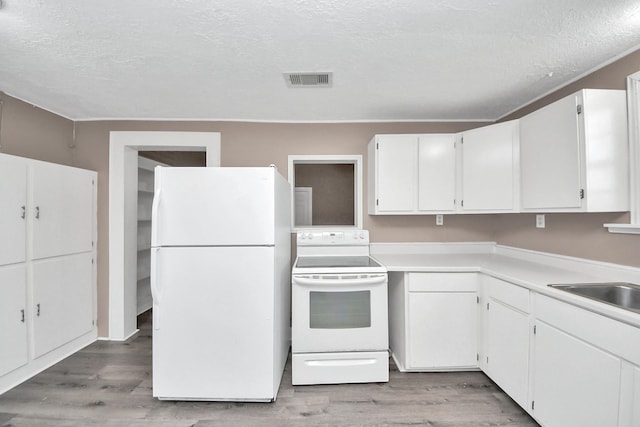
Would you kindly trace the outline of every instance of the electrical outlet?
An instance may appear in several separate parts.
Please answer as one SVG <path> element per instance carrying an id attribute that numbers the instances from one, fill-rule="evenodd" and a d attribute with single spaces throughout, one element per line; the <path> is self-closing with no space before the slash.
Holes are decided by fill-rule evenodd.
<path id="1" fill-rule="evenodd" d="M 443 225 L 443 215 L 441 214 L 437 214 L 436 217 L 436 225 L 440 226 Z"/>
<path id="2" fill-rule="evenodd" d="M 543 214 L 537 214 L 536 217 L 536 227 L 539 228 L 545 228 L 545 215 Z"/>

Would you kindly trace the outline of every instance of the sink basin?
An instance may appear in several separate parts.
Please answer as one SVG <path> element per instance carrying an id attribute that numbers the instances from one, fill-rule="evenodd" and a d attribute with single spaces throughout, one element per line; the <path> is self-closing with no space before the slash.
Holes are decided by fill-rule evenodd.
<path id="1" fill-rule="evenodd" d="M 613 282 L 609 283 L 592 283 L 570 284 L 553 284 L 548 286 L 578 295 L 612 305 L 635 312 L 640 313 L 640 286 L 634 284 L 622 282 Z"/>

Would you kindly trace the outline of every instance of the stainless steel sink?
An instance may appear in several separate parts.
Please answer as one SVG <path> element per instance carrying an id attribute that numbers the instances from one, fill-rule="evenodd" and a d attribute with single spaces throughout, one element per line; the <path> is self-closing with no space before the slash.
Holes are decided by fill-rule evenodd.
<path id="1" fill-rule="evenodd" d="M 640 286 L 634 284 L 622 282 L 612 282 L 608 283 L 591 283 L 569 284 L 552 284 L 548 286 L 578 295 L 612 305 L 635 312 L 640 313 Z"/>

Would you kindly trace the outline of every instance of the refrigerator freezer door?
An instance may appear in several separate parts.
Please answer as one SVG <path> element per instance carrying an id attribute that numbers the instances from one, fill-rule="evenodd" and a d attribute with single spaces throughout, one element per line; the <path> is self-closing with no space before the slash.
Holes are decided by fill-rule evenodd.
<path id="1" fill-rule="evenodd" d="M 274 338 L 274 247 L 220 247 L 197 248 L 152 248 L 153 267 L 152 285 L 154 298 L 153 363 L 153 395 L 161 399 L 178 400 L 242 400 L 269 401 L 274 399 L 281 379 L 284 361 L 273 355 L 285 354 L 284 346 L 288 347 L 288 342 Z"/>
<path id="2" fill-rule="evenodd" d="M 156 185 L 152 217 L 153 223 L 152 246 L 246 246 L 273 245 L 275 240 L 274 234 L 275 220 L 275 169 L 271 167 L 255 168 L 245 168 L 182 167 L 178 168 L 156 168 Z"/>

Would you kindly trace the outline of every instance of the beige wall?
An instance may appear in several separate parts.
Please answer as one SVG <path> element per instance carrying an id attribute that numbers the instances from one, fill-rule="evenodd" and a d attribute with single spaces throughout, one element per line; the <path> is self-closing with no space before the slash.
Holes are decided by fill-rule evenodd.
<path id="1" fill-rule="evenodd" d="M 366 146 L 373 135 L 380 133 L 436 133 L 457 132 L 483 125 L 478 123 L 388 123 L 322 124 L 283 124 L 224 122 L 196 122 L 120 121 L 76 122 L 76 148 L 69 148 L 73 141 L 73 122 L 5 95 L 0 138 L 0 152 L 82 167 L 98 171 L 98 319 L 100 336 L 108 336 L 108 148 L 110 131 L 205 131 L 220 132 L 222 137 L 222 166 L 264 166 L 273 163 L 286 176 L 288 154 L 361 154 L 365 160 L 364 178 L 366 175 Z M 609 234 L 601 225 L 606 222 L 628 221 L 627 214 L 547 214 L 547 229 L 536 229 L 534 216 L 527 214 L 497 215 L 447 215 L 443 226 L 435 226 L 435 216 L 371 216 L 364 214 L 364 227 L 371 231 L 371 240 L 375 242 L 430 241 L 497 241 L 502 244 L 636 266 L 640 266 L 640 237 Z M 572 86 L 561 94 L 570 93 L 582 87 L 624 88 L 626 76 L 640 70 L 640 52 L 636 52 Z M 536 108 L 558 96 L 543 99 L 530 108 Z M 528 107 L 508 118 L 514 118 L 527 113 Z M 367 206 L 366 181 L 364 206 Z"/>
<path id="2" fill-rule="evenodd" d="M 609 233 L 602 225 L 611 222 L 629 223 L 629 214 L 619 213 L 611 214 L 558 214 L 546 215 L 546 229 L 535 229 L 535 215 L 520 214 L 516 215 L 497 215 L 496 220 L 494 238 L 498 243 L 518 247 L 635 266 L 640 266 L 640 236 Z M 521 117 L 547 104 L 584 88 L 607 89 L 626 89 L 626 77 L 640 70 L 640 49 L 615 62 L 567 86 L 504 118 L 508 120 Z"/>
<path id="3" fill-rule="evenodd" d="M 75 166 L 72 147 L 70 148 L 73 142 L 73 122 L 67 119 L 19 100 L 0 92 L 0 106 L 2 114 L 0 118 L 0 153 L 15 155 L 40 160 Z"/>

